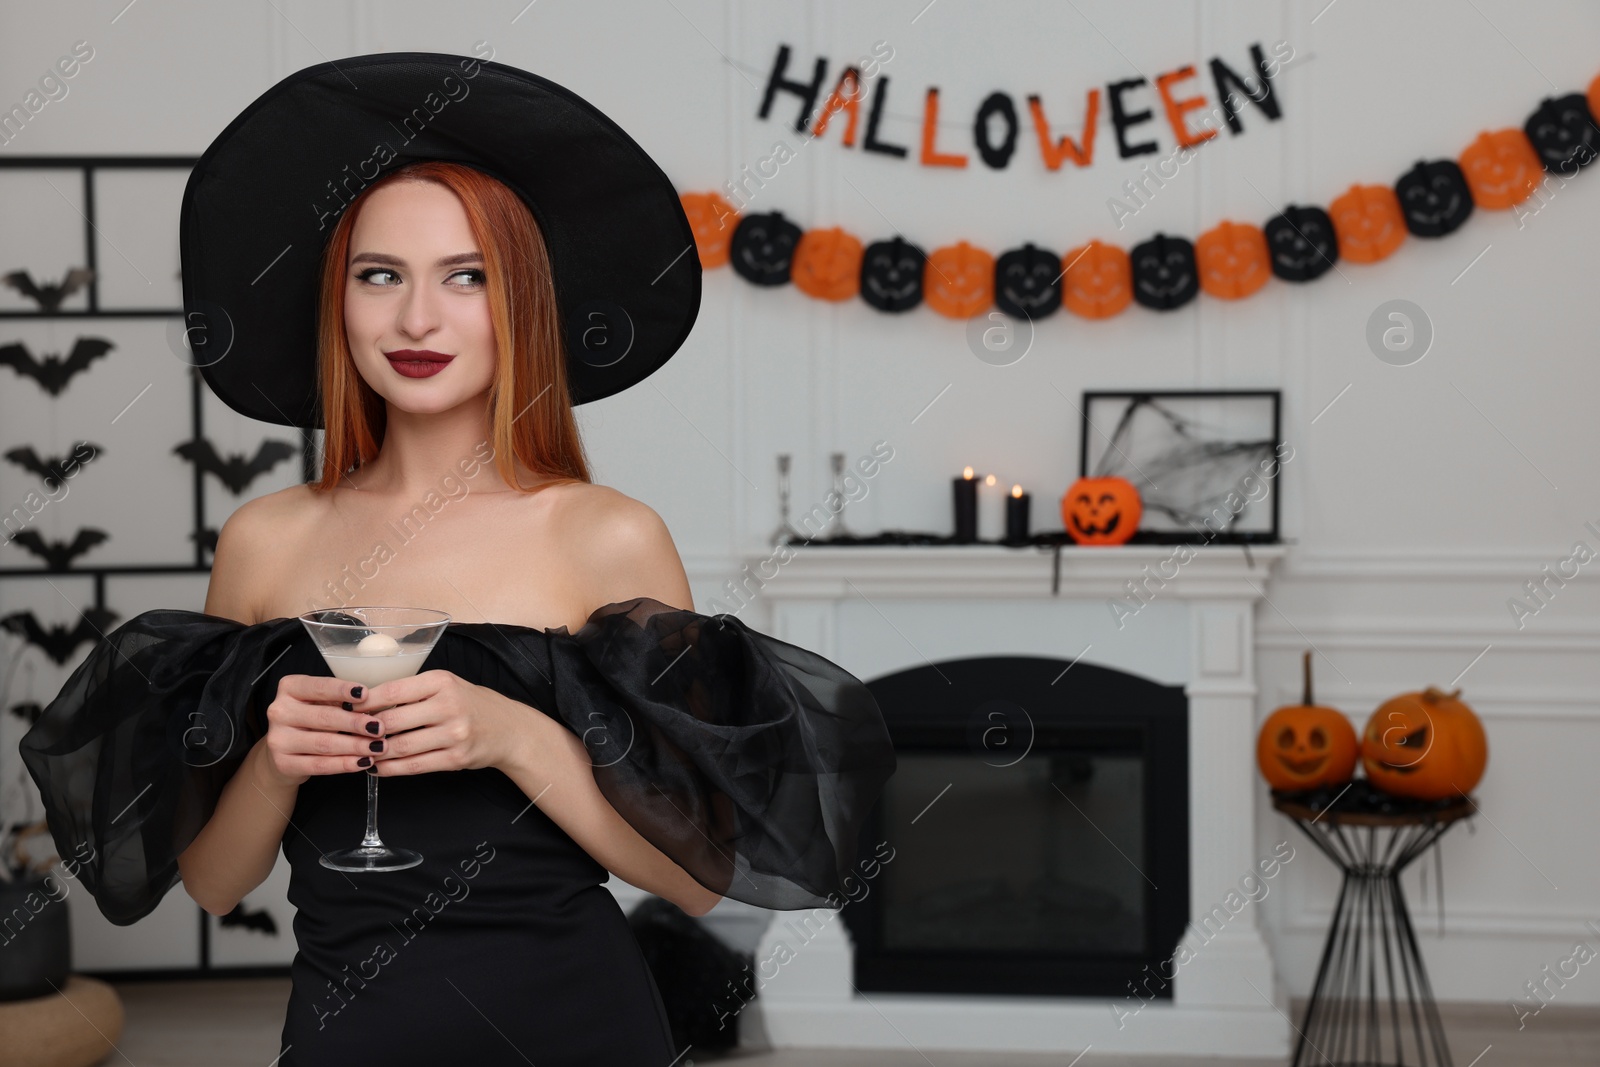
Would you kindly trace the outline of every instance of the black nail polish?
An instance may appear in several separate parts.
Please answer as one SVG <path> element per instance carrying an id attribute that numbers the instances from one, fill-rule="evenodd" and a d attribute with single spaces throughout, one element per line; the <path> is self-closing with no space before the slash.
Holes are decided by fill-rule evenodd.
<path id="1" fill-rule="evenodd" d="M 367 756 L 363 756 L 358 759 L 358 766 L 367 767 L 372 764 L 371 758 Z"/>
<path id="2" fill-rule="evenodd" d="M 358 700 L 361 696 L 364 688 L 358 684 L 351 689 L 351 697 Z"/>
<path id="3" fill-rule="evenodd" d="M 380 740 L 374 740 L 369 743 L 369 747 L 372 752 L 379 752 L 383 751 L 384 745 L 384 741 Z"/>
<path id="4" fill-rule="evenodd" d="M 380 726 L 378 722 L 368 722 L 365 727 L 368 733 L 376 734 L 379 732 Z"/>
<path id="5" fill-rule="evenodd" d="M 349 711 L 353 711 L 353 705 L 350 701 L 342 702 L 342 706 L 343 710 Z"/>

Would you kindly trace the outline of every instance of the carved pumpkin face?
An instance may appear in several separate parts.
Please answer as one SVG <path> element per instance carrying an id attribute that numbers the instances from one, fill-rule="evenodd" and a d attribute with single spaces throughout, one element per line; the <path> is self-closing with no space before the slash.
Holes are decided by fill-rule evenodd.
<path id="1" fill-rule="evenodd" d="M 1065 528 L 1077 543 L 1092 545 L 1113 545 L 1125 543 L 1134 533 L 1142 516 L 1142 504 L 1137 488 L 1124 478 L 1114 477 L 1080 477 L 1061 499 L 1061 509 Z"/>
<path id="2" fill-rule="evenodd" d="M 1181 306 L 1195 297 L 1200 288 L 1193 244 L 1181 237 L 1169 237 L 1158 233 L 1153 238 L 1134 247 L 1129 253 L 1132 266 L 1134 299 L 1143 306 L 1159 310 L 1169 310 Z"/>
<path id="3" fill-rule="evenodd" d="M 1359 752 L 1357 735 L 1349 720 L 1335 708 L 1313 704 L 1311 685 L 1311 653 L 1308 649 L 1304 657 L 1304 693 L 1302 703 L 1281 706 L 1267 717 L 1258 736 L 1257 751 L 1258 768 L 1275 791 L 1296 792 L 1346 784 L 1353 775 Z"/>
<path id="4" fill-rule="evenodd" d="M 995 261 L 994 304 L 1000 311 L 1014 318 L 1036 320 L 1050 315 L 1060 307 L 1062 295 L 1061 278 L 1061 260 L 1056 254 L 1027 243 L 1023 247 L 1005 252 Z"/>
<path id="5" fill-rule="evenodd" d="M 1331 219 L 1327 212 L 1316 206 L 1290 206 L 1267 222 L 1263 229 L 1271 259 L 1271 271 L 1281 279 L 1297 282 L 1314 280 L 1332 268 L 1338 257 L 1337 239 Z"/>
<path id="6" fill-rule="evenodd" d="M 1084 318 L 1097 319 L 1113 316 L 1126 308 L 1133 300 L 1131 262 L 1128 253 L 1119 247 L 1091 240 L 1088 244 L 1068 252 L 1062 257 L 1063 277 L 1063 302 L 1068 310 Z"/>
<path id="7" fill-rule="evenodd" d="M 1357 263 L 1376 262 L 1392 254 L 1406 238 L 1407 231 L 1397 196 L 1392 188 L 1378 185 L 1353 185 L 1350 189 L 1332 202 L 1329 211 L 1337 237 L 1341 257 Z"/>
<path id="8" fill-rule="evenodd" d="M 801 237 L 800 228 L 777 211 L 744 216 L 737 225 L 730 246 L 730 262 L 734 270 L 753 285 L 778 286 L 790 281 L 793 256 Z"/>
<path id="9" fill-rule="evenodd" d="M 740 217 L 736 210 L 716 192 L 681 194 L 681 203 L 690 222 L 700 263 L 705 270 L 728 264 L 730 243 Z"/>
<path id="10" fill-rule="evenodd" d="M 1238 299 L 1251 295 L 1262 287 L 1271 275 L 1270 255 L 1263 231 L 1249 224 L 1224 221 L 1200 236 L 1194 248 L 1201 285 L 1208 294 L 1224 299 Z"/>
<path id="11" fill-rule="evenodd" d="M 801 238 L 796 248 L 791 267 L 792 280 L 796 288 L 815 298 L 836 301 L 844 300 L 854 296 L 858 290 L 863 252 L 862 241 L 838 227 L 808 231 Z"/>
<path id="12" fill-rule="evenodd" d="M 1286 705 L 1275 710 L 1265 721 L 1258 739 L 1257 758 L 1261 772 L 1273 790 L 1298 791 L 1345 784 L 1353 775 L 1359 748 L 1355 729 L 1338 709 L 1325 706 Z"/>
<path id="13" fill-rule="evenodd" d="M 924 297 L 929 307 L 947 317 L 966 319 L 978 314 L 993 303 L 993 289 L 995 260 L 989 253 L 964 241 L 954 244 L 937 249 L 928 256 L 924 276 Z"/>
<path id="14" fill-rule="evenodd" d="M 1460 166 L 1454 160 L 1441 159 L 1429 162 L 1421 161 L 1397 180 L 1395 190 L 1406 226 L 1412 234 L 1421 237 L 1436 237 L 1449 234 L 1461 226 L 1470 216 L 1474 207 L 1472 195 Z"/>
<path id="15" fill-rule="evenodd" d="M 1507 210 L 1528 198 L 1542 177 L 1542 162 L 1525 133 L 1519 129 L 1510 128 L 1492 132 L 1484 132 L 1462 152 L 1459 162 L 1477 207 L 1489 210 Z"/>
<path id="16" fill-rule="evenodd" d="M 1459 688 L 1449 694 L 1431 686 L 1424 691 L 1404 693 L 1383 703 L 1374 711 L 1363 732 L 1361 758 L 1367 776 L 1374 786 L 1391 794 L 1425 800 L 1441 800 L 1469 793 L 1479 783 L 1486 767 L 1488 752 L 1486 735 L 1476 714 L 1458 698 Z"/>
<path id="17" fill-rule="evenodd" d="M 862 259 L 859 291 L 864 302 L 881 311 L 900 312 L 913 308 L 923 301 L 923 280 L 927 256 L 920 247 L 904 240 L 898 235 L 891 240 L 875 242 L 867 246 Z"/>
<path id="18" fill-rule="evenodd" d="M 1525 122 L 1524 131 L 1545 169 L 1571 175 L 1581 167 L 1593 162 L 1600 151 L 1600 133 L 1588 103 L 1583 94 L 1574 93 L 1557 98 L 1546 98 Z"/>

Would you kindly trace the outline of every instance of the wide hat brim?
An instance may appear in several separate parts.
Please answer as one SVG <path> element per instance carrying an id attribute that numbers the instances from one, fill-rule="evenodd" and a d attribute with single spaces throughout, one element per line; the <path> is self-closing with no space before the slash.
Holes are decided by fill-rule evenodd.
<path id="1" fill-rule="evenodd" d="M 690 224 L 672 182 L 634 140 L 595 106 L 558 84 L 514 67 L 455 54 L 404 52 L 358 56 L 304 68 L 271 87 L 238 115 L 204 152 L 190 174 L 182 200 L 179 233 L 184 311 L 192 357 L 209 386 L 232 410 L 263 422 L 321 429 L 316 370 L 317 290 L 321 253 L 345 205 L 364 187 L 407 162 L 432 158 L 470 165 L 507 184 L 532 210 L 548 246 L 566 346 L 570 401 L 576 405 L 614 394 L 640 381 L 664 364 L 685 340 L 699 312 L 701 269 Z"/>

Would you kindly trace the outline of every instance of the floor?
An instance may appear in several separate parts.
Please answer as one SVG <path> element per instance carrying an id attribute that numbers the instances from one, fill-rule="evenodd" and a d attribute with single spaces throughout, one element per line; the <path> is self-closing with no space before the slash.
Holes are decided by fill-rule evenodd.
<path id="1" fill-rule="evenodd" d="M 286 977 L 205 981 L 113 982 L 124 1000 L 127 1021 L 117 1049 L 104 1064 L 134 1063 L 140 1067 L 264 1067 L 274 1059 L 290 982 Z M 1519 1032 L 1515 1014 L 1505 1005 L 1446 1005 L 1442 1009 L 1456 1067 L 1600 1067 L 1600 1009 L 1548 1007 Z M 737 1067 L 1069 1067 L 1071 1056 L 967 1053 L 909 1048 L 889 1051 L 748 1051 L 699 1061 Z M 1076 1063 L 1080 1067 L 1269 1067 L 1282 1061 L 1118 1057 L 1091 1052 Z M 674 1067 L 690 1067 L 695 1058 L 687 1058 Z"/>

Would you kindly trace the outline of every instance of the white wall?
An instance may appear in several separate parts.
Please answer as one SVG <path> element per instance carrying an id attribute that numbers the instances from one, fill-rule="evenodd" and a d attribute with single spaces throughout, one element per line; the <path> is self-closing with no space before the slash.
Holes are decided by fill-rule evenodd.
<path id="1" fill-rule="evenodd" d="M 828 452 L 859 456 L 883 438 L 896 453 L 850 518 L 856 528 L 948 529 L 948 478 L 968 462 L 1034 488 L 1037 528 L 1078 468 L 1076 396 L 1084 388 L 1282 388 L 1293 459 L 1283 477 L 1285 533 L 1296 545 L 1262 612 L 1261 712 L 1295 697 L 1301 649 L 1316 646 L 1322 697 L 1362 721 L 1381 698 L 1406 689 L 1457 681 L 1486 722 L 1493 752 L 1475 832 L 1454 830 L 1444 842 L 1447 936 L 1423 942 L 1440 996 L 1504 1002 L 1600 919 L 1593 776 L 1600 749 L 1600 629 L 1593 578 L 1571 583 L 1519 631 L 1505 603 L 1544 565 L 1566 557 L 1600 513 L 1594 401 L 1600 382 L 1591 251 L 1600 214 L 1600 177 L 1580 176 L 1530 218 L 1480 211 L 1455 236 L 1411 241 L 1384 263 L 1342 267 L 1305 288 L 1278 283 L 1237 304 L 1206 298 L 1165 316 L 1136 308 L 1099 324 L 1061 313 L 1041 323 L 1034 351 L 1016 366 L 992 368 L 970 354 L 962 325 L 926 310 L 886 317 L 858 301 L 826 306 L 791 289 L 757 290 L 724 269 L 707 273 L 701 321 L 683 352 L 644 386 L 580 410 L 600 479 L 649 502 L 670 522 L 703 604 L 777 523 L 775 452 L 794 452 L 797 512 L 828 491 Z M 802 66 L 823 54 L 834 68 L 885 40 L 892 46 L 889 140 L 916 146 L 923 89 L 941 87 L 947 141 L 971 148 L 963 128 L 990 90 L 1040 94 L 1063 123 L 1089 87 L 1220 56 L 1242 70 L 1250 42 L 1290 42 L 1297 57 L 1277 79 L 1285 116 L 1274 124 L 1247 108 L 1243 136 L 1217 138 L 1119 233 L 1105 203 L 1149 156 L 1120 161 L 1103 103 L 1094 165 L 1045 172 L 1026 126 L 1009 170 L 928 168 L 839 146 L 842 120 L 766 185 L 752 209 L 779 209 L 806 225 L 839 225 L 870 240 L 900 229 L 928 249 L 963 237 L 996 252 L 1030 239 L 1062 251 L 1092 236 L 1129 246 L 1159 228 L 1193 236 L 1225 217 L 1260 223 L 1286 202 L 1326 204 L 1354 181 L 1388 183 L 1420 157 L 1455 156 L 1480 130 L 1518 125 L 1545 94 L 1582 90 L 1600 70 L 1600 8 L 1580 0 L 1226 2 L 1165 2 L 805 4 L 667 3 L 450 3 L 137 3 L 15 7 L 0 38 L 0 102 L 12 102 L 73 40 L 90 39 L 98 56 L 4 153 L 198 153 L 236 112 L 280 77 L 323 59 L 390 49 L 470 52 L 473 43 L 583 93 L 635 135 L 683 190 L 715 189 L 795 136 L 793 98 L 781 98 L 769 122 L 755 117 L 766 72 L 781 42 Z M 1263 912 L 1290 989 L 1306 991 L 1336 883 L 1319 857 L 1294 866 Z M 1420 303 L 1438 332 L 1429 356 L 1408 368 L 1380 363 L 1363 341 L 1368 314 L 1397 296 Z M 1566 1003 L 1600 1002 L 1600 979 L 1585 973 L 1558 994 Z M 1262 848 L 1294 830 L 1261 802 Z M 1152 92 L 1132 99 L 1155 107 L 1163 155 L 1173 147 Z"/>

